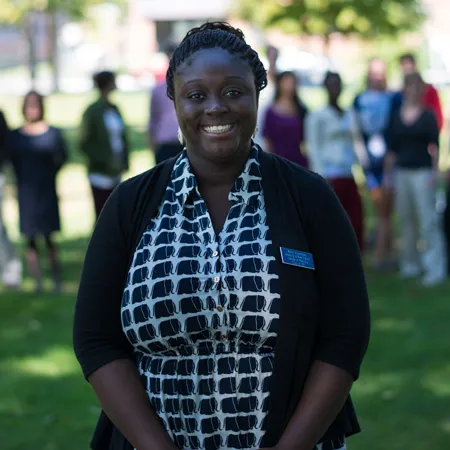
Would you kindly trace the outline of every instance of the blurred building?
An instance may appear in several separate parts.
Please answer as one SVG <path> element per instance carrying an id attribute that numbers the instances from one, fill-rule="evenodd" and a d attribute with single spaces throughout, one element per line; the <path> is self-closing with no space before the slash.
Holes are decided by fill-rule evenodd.
<path id="1" fill-rule="evenodd" d="M 450 29 L 449 25 L 450 9 L 450 0 L 424 0 L 424 5 L 429 15 L 429 19 L 425 24 L 424 29 L 425 41 L 427 53 L 427 69 L 425 75 L 427 81 L 437 84 L 450 84 Z"/>
<path id="2" fill-rule="evenodd" d="M 266 44 L 270 43 L 284 50 L 280 63 L 286 62 L 285 67 L 308 74 L 301 80 L 317 84 L 326 68 L 338 66 L 348 83 L 357 83 L 366 66 L 366 59 L 374 54 L 371 45 L 354 37 L 332 36 L 328 50 L 332 60 L 323 57 L 323 38 L 286 35 L 275 29 L 263 31 L 229 17 L 234 0 L 127 0 L 128 7 L 125 15 L 117 6 L 106 3 L 90 8 L 89 19 L 82 23 L 70 23 L 67 17 L 61 16 L 58 42 L 61 88 L 65 90 L 85 90 L 91 87 L 90 73 L 103 69 L 113 69 L 121 73 L 121 87 L 126 85 L 131 89 L 138 89 L 152 84 L 155 80 L 164 76 L 167 66 L 167 60 L 162 51 L 166 41 L 179 42 L 189 29 L 208 20 L 227 20 L 242 28 L 250 44 L 258 50 L 263 50 Z M 415 51 L 426 52 L 426 58 L 421 58 L 426 79 L 437 84 L 450 83 L 450 28 L 447 20 L 450 15 L 450 0 L 422 0 L 429 13 L 429 19 L 423 28 L 415 33 L 401 37 L 402 47 Z M 0 27 L 0 69 L 8 68 L 27 64 L 29 43 L 23 30 L 11 27 Z M 37 15 L 34 24 L 34 45 L 37 61 L 44 61 L 49 57 L 48 22 L 44 15 Z M 12 71 L 7 81 L 3 76 L 2 91 L 18 88 L 22 91 L 28 87 L 28 78 L 24 76 L 23 84 Z M 393 59 L 393 64 L 397 67 L 397 56 L 389 46 L 381 57 Z M 41 86 L 50 86 L 49 74 L 40 71 Z"/>
<path id="3" fill-rule="evenodd" d="M 180 42 L 188 30 L 203 23 L 207 20 L 226 20 L 229 15 L 229 9 L 233 0 L 129 0 L 129 4 L 124 51 L 124 57 L 130 72 L 137 75 L 149 72 L 157 76 L 165 70 L 164 62 L 159 54 L 163 49 L 164 43 L 169 41 Z"/>

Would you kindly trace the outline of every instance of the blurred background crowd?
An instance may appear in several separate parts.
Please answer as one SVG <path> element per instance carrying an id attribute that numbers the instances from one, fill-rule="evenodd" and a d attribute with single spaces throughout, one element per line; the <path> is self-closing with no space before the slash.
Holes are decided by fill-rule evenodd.
<path id="1" fill-rule="evenodd" d="M 0 0 L 0 297 L 1 336 L 0 365 L 0 434 L 7 436 L 1 447 L 9 450 L 27 448 L 49 450 L 86 448 L 99 406 L 84 384 L 72 352 L 70 331 L 76 290 L 87 240 L 107 198 L 121 181 L 181 152 L 175 108 L 166 95 L 165 74 L 172 51 L 189 29 L 213 18 L 239 26 L 262 57 L 270 79 L 260 98 L 257 141 L 265 151 L 276 153 L 322 175 L 335 190 L 354 227 L 367 268 L 373 315 L 373 341 L 355 398 L 366 397 L 359 416 L 366 431 L 351 442 L 355 449 L 407 449 L 444 448 L 450 437 L 450 372 L 447 356 L 450 349 L 446 335 L 450 318 L 448 271 L 450 233 L 449 144 L 450 112 L 450 32 L 447 23 L 450 12 L 449 0 L 334 1 L 330 0 L 190 0 L 116 0 L 106 3 L 94 0 L 45 0 L 41 2 Z"/>

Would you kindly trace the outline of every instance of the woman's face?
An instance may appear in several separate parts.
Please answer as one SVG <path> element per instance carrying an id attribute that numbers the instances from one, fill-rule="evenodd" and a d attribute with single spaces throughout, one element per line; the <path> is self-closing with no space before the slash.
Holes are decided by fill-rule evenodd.
<path id="1" fill-rule="evenodd" d="M 283 95 L 289 96 L 293 96 L 296 91 L 297 87 L 297 83 L 295 77 L 290 74 L 286 74 L 281 78 L 279 86 L 280 92 Z"/>
<path id="2" fill-rule="evenodd" d="M 200 50 L 178 67 L 174 77 L 175 104 L 179 125 L 186 141 L 188 150 L 203 158 L 216 162 L 227 162 L 239 157 L 239 152 L 248 152 L 252 136 L 256 126 L 258 101 L 253 72 L 248 63 L 224 50 L 219 48 Z"/>
<path id="3" fill-rule="evenodd" d="M 327 90 L 330 97 L 336 99 L 340 96 L 342 89 L 341 81 L 339 77 L 337 76 L 330 76 L 326 82 L 325 86 Z"/>
<path id="4" fill-rule="evenodd" d="M 111 94 L 117 88 L 116 84 L 116 80 L 115 78 L 111 78 L 103 90 L 103 93 L 107 95 Z"/>
<path id="5" fill-rule="evenodd" d="M 25 99 L 24 112 L 24 117 L 27 122 L 36 122 L 40 120 L 42 115 L 41 107 L 39 99 L 36 95 L 31 94 Z"/>
<path id="6" fill-rule="evenodd" d="M 423 92 L 423 84 L 421 81 L 417 80 L 409 80 L 409 81 L 405 83 L 404 90 L 404 96 L 407 101 L 414 103 L 420 103 L 422 98 Z"/>
<path id="7" fill-rule="evenodd" d="M 386 89 L 387 77 L 386 71 L 386 67 L 383 61 L 379 60 L 375 60 L 370 63 L 368 76 L 369 86 L 372 89 L 378 90 L 382 90 Z"/>

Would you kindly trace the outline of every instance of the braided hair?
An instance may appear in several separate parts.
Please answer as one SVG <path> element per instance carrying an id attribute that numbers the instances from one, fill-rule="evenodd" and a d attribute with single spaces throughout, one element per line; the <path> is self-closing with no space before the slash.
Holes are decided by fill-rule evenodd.
<path id="1" fill-rule="evenodd" d="M 220 48 L 227 51 L 232 55 L 238 56 L 243 60 L 248 62 L 255 78 L 255 86 L 258 93 L 267 86 L 267 74 L 263 64 L 259 58 L 258 53 L 254 50 L 246 43 L 244 34 L 241 30 L 233 27 L 225 22 L 207 22 L 201 26 L 191 29 L 174 52 L 170 61 L 166 76 L 167 94 L 170 99 L 174 101 L 174 75 L 177 69 L 196 52 L 204 49 L 215 48 Z"/>

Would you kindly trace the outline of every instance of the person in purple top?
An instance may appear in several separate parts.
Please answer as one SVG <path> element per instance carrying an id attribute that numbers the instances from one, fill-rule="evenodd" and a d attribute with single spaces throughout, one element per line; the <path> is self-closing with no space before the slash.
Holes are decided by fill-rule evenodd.
<path id="1" fill-rule="evenodd" d="M 265 150 L 283 157 L 304 167 L 308 167 L 308 160 L 301 150 L 304 139 L 304 122 L 307 110 L 297 94 L 297 88 L 298 82 L 297 78 L 293 72 L 283 72 L 276 77 L 275 96 L 272 106 L 268 108 L 264 121 L 263 134 L 265 141 Z"/>
<path id="2" fill-rule="evenodd" d="M 148 129 L 150 148 L 154 151 L 156 165 L 165 160 L 175 156 L 183 150 L 183 146 L 178 140 L 178 122 L 173 101 L 168 98 L 167 93 L 167 86 L 165 80 L 155 86 L 151 94 L 150 111 L 150 117 Z M 170 59 L 176 46 L 173 44 L 166 45 L 166 56 Z"/>

